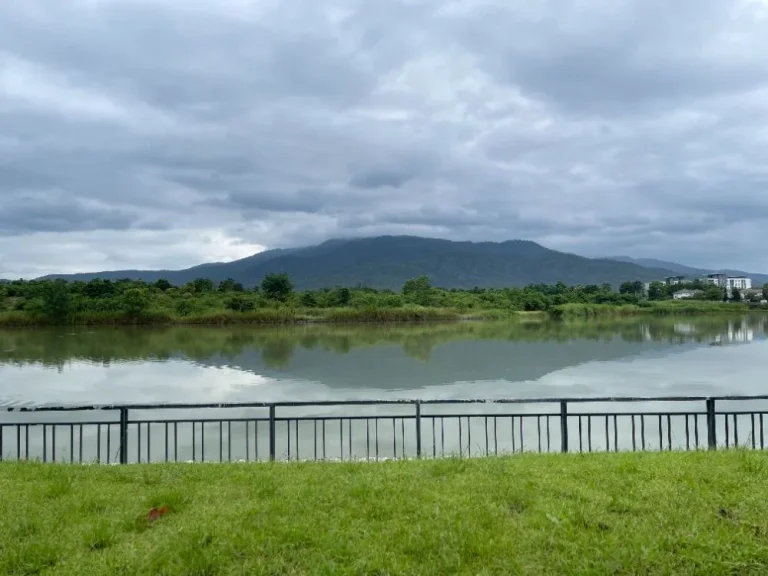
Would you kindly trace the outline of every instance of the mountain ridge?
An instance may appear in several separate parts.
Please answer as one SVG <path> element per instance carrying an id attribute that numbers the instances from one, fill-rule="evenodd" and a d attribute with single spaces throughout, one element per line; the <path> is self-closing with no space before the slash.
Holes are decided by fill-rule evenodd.
<path id="1" fill-rule="evenodd" d="M 116 279 L 124 278 L 141 279 L 151 283 L 163 277 L 177 286 L 201 277 L 219 281 L 231 278 L 247 286 L 256 286 L 267 273 L 288 272 L 299 290 L 360 284 L 376 288 L 399 289 L 407 279 L 422 275 L 429 276 L 434 285 L 449 288 L 520 286 L 539 283 L 594 284 L 608 283 L 616 286 L 622 282 L 638 280 L 648 281 L 675 274 L 670 270 L 644 267 L 634 263 L 592 258 L 552 250 L 529 240 L 509 240 L 501 242 L 473 242 L 406 236 L 379 236 L 361 238 L 333 239 L 314 246 L 269 250 L 230 262 L 207 263 L 180 270 L 123 270 L 73 274 L 56 274 L 43 277 L 87 281 L 95 278 Z"/>
<path id="2" fill-rule="evenodd" d="M 705 269 L 693 267 L 667 261 L 649 258 L 634 258 L 627 256 L 612 256 L 605 258 L 609 260 L 633 263 L 645 267 L 666 269 L 681 275 L 698 276 L 715 273 L 724 273 L 730 276 L 745 276 L 751 278 L 754 286 L 761 286 L 768 283 L 768 274 L 763 274 L 746 272 L 739 270 L 723 268 L 717 269 Z"/>

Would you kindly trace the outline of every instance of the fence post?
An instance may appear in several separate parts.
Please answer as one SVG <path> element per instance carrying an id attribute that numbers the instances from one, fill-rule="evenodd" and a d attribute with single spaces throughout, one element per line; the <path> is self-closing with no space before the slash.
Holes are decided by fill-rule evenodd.
<path id="1" fill-rule="evenodd" d="M 708 446 L 709 450 L 716 450 L 717 446 L 716 421 L 715 402 L 715 398 L 708 398 L 706 401 L 707 423 L 708 437 Z"/>
<path id="2" fill-rule="evenodd" d="M 568 452 L 568 412 L 567 401 L 564 400 L 560 402 L 561 431 L 561 450 L 564 454 Z"/>
<path id="3" fill-rule="evenodd" d="M 421 402 L 417 400 L 415 405 L 416 411 L 415 419 L 416 425 L 416 442 L 417 458 L 421 458 L 422 454 L 421 414 Z"/>
<path id="4" fill-rule="evenodd" d="M 120 439 L 119 462 L 122 464 L 128 464 L 128 409 L 123 407 L 124 408 L 120 408 L 120 421 L 119 428 Z"/>
<path id="5" fill-rule="evenodd" d="M 274 461 L 276 457 L 276 423 L 275 416 L 276 408 L 273 403 L 269 408 L 269 431 L 270 429 L 269 445 L 270 461 Z"/>

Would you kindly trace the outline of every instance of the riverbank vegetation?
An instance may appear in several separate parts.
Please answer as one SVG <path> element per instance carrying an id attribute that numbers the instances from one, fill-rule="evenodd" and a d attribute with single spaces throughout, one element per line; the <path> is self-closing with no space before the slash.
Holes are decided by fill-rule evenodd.
<path id="1" fill-rule="evenodd" d="M 525 455 L 501 458 L 370 463 L 244 464 L 161 464 L 118 466 L 83 466 L 0 462 L 0 573 L 76 575 L 221 574 L 761 574 L 768 563 L 768 499 L 768 456 L 759 452 L 729 451 L 725 452 L 592 454 L 588 455 Z"/>
<path id="2" fill-rule="evenodd" d="M 693 314 L 732 312 L 749 309 L 737 292 L 739 302 L 724 302 L 724 292 L 710 288 L 700 293 L 701 299 L 672 301 L 672 287 L 652 286 L 647 296 L 641 283 L 624 283 L 616 291 L 609 285 L 567 286 L 563 283 L 492 289 L 479 288 L 468 290 L 434 288 L 427 277 L 408 280 L 400 291 L 378 290 L 362 286 L 329 288 L 322 290 L 296 291 L 286 274 L 268 274 L 259 286 L 247 288 L 231 280 L 215 284 L 203 277 L 178 288 L 163 279 L 150 284 L 141 281 L 96 279 L 88 282 L 44 281 L 17 281 L 0 284 L 0 326 L 28 326 L 52 324 L 101 325 L 116 324 L 272 324 L 306 322 L 325 322 L 329 323 L 423 321 L 512 318 L 522 313 L 546 313 L 555 317 L 654 314 Z"/>

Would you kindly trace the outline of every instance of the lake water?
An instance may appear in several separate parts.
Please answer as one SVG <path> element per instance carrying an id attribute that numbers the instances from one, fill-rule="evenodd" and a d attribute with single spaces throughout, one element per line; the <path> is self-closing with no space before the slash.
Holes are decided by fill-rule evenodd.
<path id="1" fill-rule="evenodd" d="M 225 328 L 199 327 L 26 330 L 0 331 L 0 404 L 79 403 L 306 401 L 335 399 L 424 398 L 757 394 L 765 391 L 765 370 L 768 366 L 767 316 L 745 316 L 573 323 L 477 323 L 395 326 L 312 326 L 281 328 Z"/>
<path id="2" fill-rule="evenodd" d="M 101 328 L 13 330 L 0 331 L 0 406 L 59 404 L 276 402 L 381 399 L 545 398 L 612 396 L 753 395 L 766 393 L 765 374 L 768 363 L 768 315 L 730 317 L 638 319 L 604 322 L 537 322 L 362 326 Z M 259 459 L 268 450 L 265 414 L 243 410 L 236 415 L 255 420 L 233 431 L 215 423 L 206 423 L 201 444 L 222 451 L 233 441 L 247 458 L 252 450 Z M 369 429 L 356 427 L 368 423 L 347 421 L 335 434 L 342 437 L 336 453 L 370 451 Z M 294 422 L 305 440 L 291 439 L 292 421 L 281 422 L 289 437 L 281 450 L 318 450 L 318 428 L 307 428 L 312 422 Z M 26 418 L 23 414 L 0 412 L 0 424 L 7 423 L 3 449 L 6 454 L 21 441 L 22 430 L 12 427 Z M 394 443 L 389 455 L 397 455 L 397 434 L 405 447 L 414 420 L 393 422 Z M 196 458 L 194 440 L 199 430 L 190 423 L 191 429 L 179 435 L 184 458 Z M 169 447 L 168 427 L 161 442 L 162 424 L 145 424 L 153 432 L 152 449 L 155 455 Z M 76 441 L 71 428 L 69 445 L 53 440 L 52 453 L 74 458 Z M 411 406 L 370 409 L 365 414 L 411 414 Z M 37 434 L 31 441 L 33 453 L 52 443 L 49 436 Z M 459 420 L 446 430 L 458 438 L 452 449 L 463 447 Z M 541 422 L 526 421 L 528 439 L 541 434 Z M 475 437 L 467 447 L 483 435 L 479 418 L 468 427 Z M 337 409 L 315 409 L 310 416 L 333 417 Z M 504 437 L 513 441 L 517 419 L 512 418 Z M 141 426 L 134 426 L 134 440 L 143 446 Z M 284 411 L 283 418 L 298 418 L 309 413 Z M 61 422 L 61 414 L 46 414 L 47 422 Z M 432 430 L 432 449 L 443 434 Z M 666 435 L 660 418 L 656 441 Z M 622 442 L 629 442 L 626 422 L 621 431 Z M 605 441 L 610 448 L 608 423 L 606 418 Z M 677 442 L 684 432 L 675 428 Z M 114 414 L 98 418 L 114 421 Z M 528 407 L 515 407 L 524 414 Z"/>

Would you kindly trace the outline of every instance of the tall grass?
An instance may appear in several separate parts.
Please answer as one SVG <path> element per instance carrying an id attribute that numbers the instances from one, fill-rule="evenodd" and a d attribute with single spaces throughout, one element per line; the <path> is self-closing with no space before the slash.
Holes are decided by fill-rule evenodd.
<path id="1" fill-rule="evenodd" d="M 582 304 L 575 303 L 558 306 L 550 310 L 550 316 L 557 318 L 591 318 L 614 317 L 626 317 L 642 315 L 667 316 L 680 315 L 703 315 L 707 314 L 740 313 L 750 311 L 749 307 L 743 304 L 733 303 L 693 301 L 684 302 L 667 301 L 649 302 L 638 305 Z"/>

